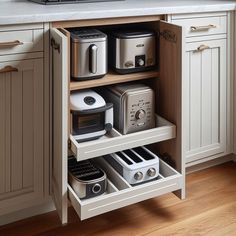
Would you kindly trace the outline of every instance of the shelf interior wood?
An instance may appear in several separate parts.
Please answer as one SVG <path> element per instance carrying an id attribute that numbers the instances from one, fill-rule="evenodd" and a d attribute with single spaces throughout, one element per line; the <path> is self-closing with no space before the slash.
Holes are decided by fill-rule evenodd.
<path id="1" fill-rule="evenodd" d="M 70 89 L 71 91 L 78 90 L 95 87 L 103 86 L 107 85 L 120 83 L 132 81 L 147 79 L 154 78 L 158 78 L 159 76 L 159 71 L 155 70 L 153 71 L 149 71 L 136 73 L 121 75 L 111 71 L 106 75 L 102 78 L 84 81 L 71 81 L 70 84 Z"/>

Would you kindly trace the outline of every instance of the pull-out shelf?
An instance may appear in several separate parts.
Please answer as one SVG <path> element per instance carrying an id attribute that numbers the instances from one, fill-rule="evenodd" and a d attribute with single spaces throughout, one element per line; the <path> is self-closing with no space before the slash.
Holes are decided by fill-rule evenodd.
<path id="1" fill-rule="evenodd" d="M 157 179 L 140 185 L 132 186 L 122 177 L 108 164 L 104 160 L 99 158 L 99 164 L 107 174 L 109 180 L 108 182 L 107 193 L 98 197 L 93 198 L 85 200 L 80 200 L 71 187 L 68 185 L 68 190 L 70 200 L 72 205 L 76 211 L 80 218 L 82 220 L 114 210 L 120 208 L 142 201 L 165 194 L 171 192 L 181 189 L 183 184 L 183 176 L 174 169 L 164 162 L 165 161 L 160 160 L 160 174 Z"/>
<path id="2" fill-rule="evenodd" d="M 163 118 L 159 116 L 156 116 L 156 121 L 157 127 L 152 129 L 147 130 L 129 134 L 123 135 L 114 129 L 107 135 L 99 139 L 93 141 L 89 141 L 81 143 L 78 143 L 72 135 L 70 136 L 71 146 L 71 150 L 77 159 L 79 161 L 95 157 L 100 156 L 119 151 L 136 147 L 150 144 L 155 143 L 174 138 L 176 137 L 176 126 Z"/>

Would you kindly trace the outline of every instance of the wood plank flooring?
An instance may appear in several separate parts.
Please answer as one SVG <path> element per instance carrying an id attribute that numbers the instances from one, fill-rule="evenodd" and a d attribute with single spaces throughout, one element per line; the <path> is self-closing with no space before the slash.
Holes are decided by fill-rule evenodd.
<path id="1" fill-rule="evenodd" d="M 69 211 L 69 223 L 65 226 L 61 226 L 56 212 L 54 212 L 34 217 L 5 226 L 0 228 L 0 236 L 13 236 L 30 235 L 51 236 L 55 235 L 78 236 L 87 235 L 104 236 L 132 236 L 139 235 L 152 236 L 177 235 L 189 236 L 193 235 L 216 236 L 236 236 L 236 163 L 230 162 L 225 164 L 214 167 L 191 174 L 187 176 L 187 196 L 186 200 L 180 200 L 172 194 L 170 194 L 117 210 L 94 218 L 81 222 L 72 208 Z"/>

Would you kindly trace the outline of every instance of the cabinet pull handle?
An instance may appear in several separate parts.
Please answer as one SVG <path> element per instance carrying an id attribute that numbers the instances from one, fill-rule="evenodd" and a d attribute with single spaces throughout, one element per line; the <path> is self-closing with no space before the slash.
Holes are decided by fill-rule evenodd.
<path id="1" fill-rule="evenodd" d="M 16 41 L 6 42 L 0 42 L 0 48 L 3 47 L 12 47 L 20 45 L 23 45 L 25 43 L 18 41 L 20 40 L 14 40 Z"/>
<path id="2" fill-rule="evenodd" d="M 7 66 L 3 67 L 5 68 L 0 69 L 0 73 L 16 72 L 18 72 L 18 69 L 9 65 Z"/>
<path id="3" fill-rule="evenodd" d="M 205 31 L 213 28 L 217 28 L 217 26 L 212 24 L 208 24 L 210 25 L 202 26 L 191 26 L 190 28 L 192 32 L 199 31 Z"/>
<path id="4" fill-rule="evenodd" d="M 54 50 L 58 51 L 59 55 L 60 54 L 60 50 L 61 50 L 60 44 L 57 43 L 53 37 L 51 40 L 51 45 Z"/>
<path id="5" fill-rule="evenodd" d="M 210 49 L 210 47 L 206 45 L 201 45 L 193 52 L 201 52 L 207 49 Z"/>

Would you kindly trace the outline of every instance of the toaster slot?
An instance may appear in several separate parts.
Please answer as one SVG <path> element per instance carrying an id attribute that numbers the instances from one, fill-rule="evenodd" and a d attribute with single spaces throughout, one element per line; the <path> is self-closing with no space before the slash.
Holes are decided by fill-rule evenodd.
<path id="1" fill-rule="evenodd" d="M 129 158 L 133 160 L 133 162 L 137 163 L 141 163 L 143 160 L 136 155 L 135 153 L 130 150 L 126 150 L 124 151 L 123 151 Z"/>
<path id="2" fill-rule="evenodd" d="M 117 152 L 116 154 L 125 162 L 129 165 L 132 165 L 133 164 L 132 161 L 121 152 Z"/>
<path id="3" fill-rule="evenodd" d="M 147 151 L 143 148 L 142 147 L 139 147 L 132 149 L 140 156 L 147 161 L 155 159 L 154 158 L 154 156 L 152 155 Z"/>

